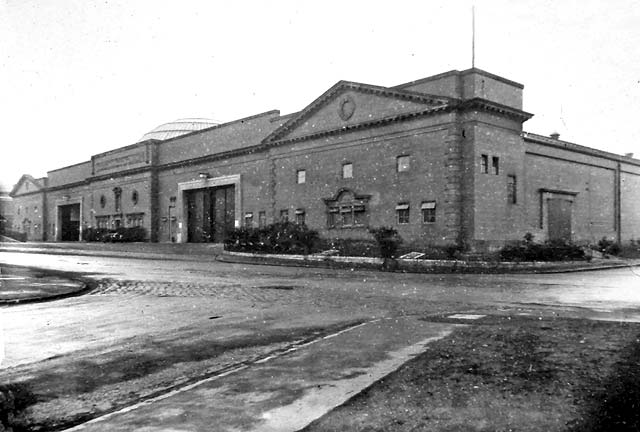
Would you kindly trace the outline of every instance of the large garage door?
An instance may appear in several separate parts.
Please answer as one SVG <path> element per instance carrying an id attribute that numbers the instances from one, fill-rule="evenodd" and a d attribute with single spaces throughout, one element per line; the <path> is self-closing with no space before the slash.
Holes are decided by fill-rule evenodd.
<path id="1" fill-rule="evenodd" d="M 571 223 L 572 203 L 570 200 L 559 198 L 551 198 L 547 200 L 548 218 L 548 238 L 552 240 L 562 240 L 571 241 Z"/>
<path id="2" fill-rule="evenodd" d="M 234 227 L 235 215 L 235 189 L 234 185 L 220 187 L 192 190 L 186 192 L 187 212 L 187 223 L 188 241 L 197 243 L 204 242 L 221 242 L 225 239 L 227 231 Z"/>

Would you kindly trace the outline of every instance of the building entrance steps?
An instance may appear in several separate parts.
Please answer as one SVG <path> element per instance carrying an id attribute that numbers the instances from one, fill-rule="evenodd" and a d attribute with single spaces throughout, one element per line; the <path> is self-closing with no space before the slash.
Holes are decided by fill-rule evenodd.
<path id="1" fill-rule="evenodd" d="M 284 354 L 261 360 L 216 377 L 212 377 L 173 392 L 74 427 L 68 431 L 154 431 L 261 431 L 278 432 L 299 430 L 398 368 L 408 360 L 424 351 L 428 343 L 443 338 L 452 332 L 457 325 L 425 322 L 414 317 L 404 317 L 370 321 L 297 347 Z"/>

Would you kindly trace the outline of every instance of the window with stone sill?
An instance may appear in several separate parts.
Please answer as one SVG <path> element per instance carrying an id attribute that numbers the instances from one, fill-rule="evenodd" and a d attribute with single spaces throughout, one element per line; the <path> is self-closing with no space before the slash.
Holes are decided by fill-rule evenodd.
<path id="1" fill-rule="evenodd" d="M 342 178 L 346 179 L 349 178 L 353 178 L 353 164 L 351 163 L 344 163 L 342 166 Z"/>
<path id="2" fill-rule="evenodd" d="M 305 223 L 305 210 L 303 209 L 297 209 L 295 213 L 295 218 L 296 224 L 300 225 L 304 225 Z"/>
<path id="3" fill-rule="evenodd" d="M 289 220 L 289 214 L 288 210 L 285 209 L 280 211 L 280 221 L 283 222 L 288 222 Z"/>
<path id="4" fill-rule="evenodd" d="M 306 182 L 306 170 L 302 169 L 296 171 L 296 180 L 297 184 L 305 184 Z"/>
<path id="5" fill-rule="evenodd" d="M 410 156 L 408 155 L 401 155 L 396 158 L 396 171 L 399 172 L 408 172 L 410 169 Z"/>
<path id="6" fill-rule="evenodd" d="M 409 203 L 400 203 L 396 206 L 395 211 L 396 209 L 397 223 L 400 224 L 408 224 L 410 221 Z"/>
<path id="7" fill-rule="evenodd" d="M 436 222 L 436 201 L 426 201 L 421 204 L 421 208 L 422 218 L 423 224 L 430 224 Z"/>
<path id="8" fill-rule="evenodd" d="M 260 211 L 258 215 L 258 224 L 261 229 L 267 225 L 266 220 L 266 212 L 264 211 Z"/>

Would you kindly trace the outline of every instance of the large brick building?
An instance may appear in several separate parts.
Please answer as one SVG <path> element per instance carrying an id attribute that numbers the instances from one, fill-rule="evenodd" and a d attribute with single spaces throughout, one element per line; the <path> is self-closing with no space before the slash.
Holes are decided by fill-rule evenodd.
<path id="1" fill-rule="evenodd" d="M 522 124 L 533 115 L 522 110 L 523 85 L 477 69 L 449 72 L 392 87 L 385 87 L 340 81 L 299 112 L 284 116 L 276 110 L 222 124 L 191 121 L 172 123 L 146 135 L 141 142 L 94 156 L 89 161 L 48 172 L 46 179 L 23 176 L 11 192 L 15 202 L 14 228 L 28 230 L 30 240 L 79 240 L 88 227 L 145 226 L 150 241 L 221 242 L 228 228 L 243 225 L 259 226 L 283 219 L 305 223 L 327 237 L 368 237 L 368 226 L 395 226 L 408 244 L 439 245 L 463 242 L 478 249 L 498 245 L 531 232 L 539 239 L 562 238 L 591 243 L 603 237 L 623 242 L 640 237 L 640 160 L 561 141 L 557 136 L 548 137 L 523 132 Z"/>

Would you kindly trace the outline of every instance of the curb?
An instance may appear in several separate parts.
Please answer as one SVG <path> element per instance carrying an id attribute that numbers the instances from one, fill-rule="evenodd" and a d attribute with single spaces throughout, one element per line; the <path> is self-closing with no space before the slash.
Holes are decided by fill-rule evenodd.
<path id="1" fill-rule="evenodd" d="M 398 269 L 385 271 L 408 273 L 467 274 L 510 274 L 517 273 L 544 274 L 582 272 L 640 266 L 640 261 L 636 260 L 629 263 L 623 263 L 599 264 L 585 267 L 583 262 L 577 262 L 575 267 L 571 266 L 572 262 L 560 263 L 556 265 L 539 262 L 511 263 L 498 263 L 482 261 L 460 261 L 432 260 L 398 260 Z M 382 271 L 382 259 L 370 259 L 366 261 L 359 261 L 350 260 L 348 256 L 336 261 L 334 257 L 327 257 L 320 259 L 294 255 L 290 257 L 281 255 L 255 254 L 239 252 L 224 251 L 215 258 L 221 262 L 263 265 L 315 268 L 357 269 Z"/>

